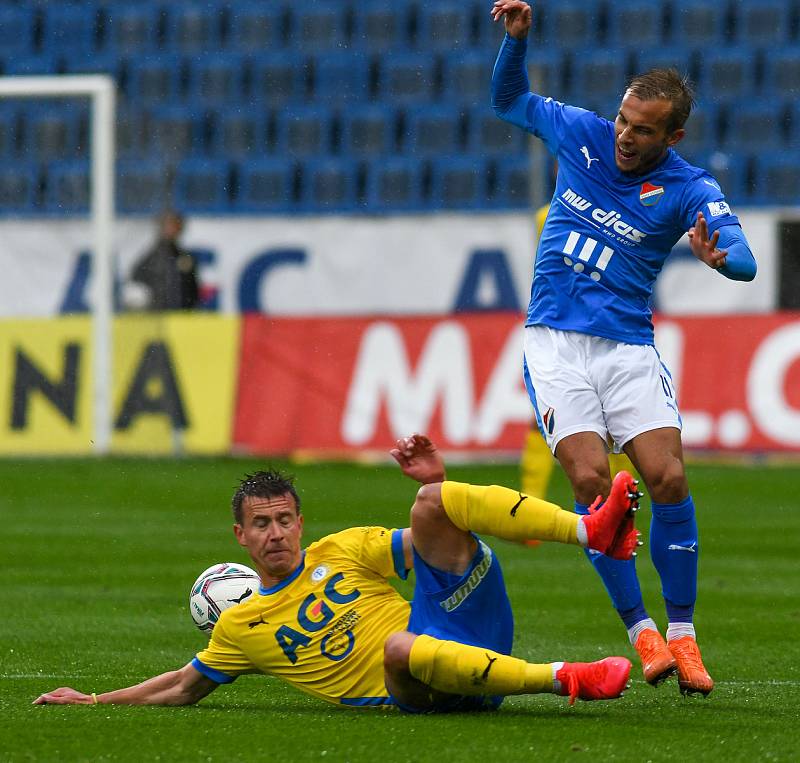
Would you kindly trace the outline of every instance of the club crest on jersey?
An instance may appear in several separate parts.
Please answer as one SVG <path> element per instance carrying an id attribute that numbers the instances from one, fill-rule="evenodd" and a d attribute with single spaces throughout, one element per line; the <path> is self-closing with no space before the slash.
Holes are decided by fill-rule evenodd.
<path id="1" fill-rule="evenodd" d="M 645 206 L 655 206 L 661 199 L 665 191 L 663 186 L 657 186 L 647 182 L 642 184 L 640 192 L 640 202 Z"/>
<path id="2" fill-rule="evenodd" d="M 329 568 L 324 565 L 318 565 L 312 572 L 310 576 L 311 581 L 316 583 L 324 579 L 329 573 Z"/>

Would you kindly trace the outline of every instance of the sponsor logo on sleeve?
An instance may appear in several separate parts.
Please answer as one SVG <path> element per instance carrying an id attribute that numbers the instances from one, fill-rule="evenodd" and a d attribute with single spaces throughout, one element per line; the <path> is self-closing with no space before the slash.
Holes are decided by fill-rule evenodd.
<path id="1" fill-rule="evenodd" d="M 722 200 L 718 202 L 709 202 L 707 206 L 711 217 L 717 217 L 725 215 L 732 215 L 731 210 L 728 204 Z"/>

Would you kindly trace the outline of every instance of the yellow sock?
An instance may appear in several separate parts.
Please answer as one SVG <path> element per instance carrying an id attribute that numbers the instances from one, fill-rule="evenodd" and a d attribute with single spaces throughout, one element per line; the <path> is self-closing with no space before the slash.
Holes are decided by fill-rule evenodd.
<path id="1" fill-rule="evenodd" d="M 499 486 L 480 486 L 447 481 L 442 484 L 441 494 L 443 506 L 450 519 L 458 528 L 491 535 L 503 539 L 521 542 L 530 539 L 561 542 L 579 545 L 577 535 L 578 515 L 563 510 L 554 504 Z"/>
<path id="2" fill-rule="evenodd" d="M 409 668 L 412 676 L 439 691 L 463 695 L 510 695 L 553 692 L 553 673 L 551 664 L 535 664 L 490 650 L 420 635 L 413 641 L 409 659 Z"/>
<path id="3" fill-rule="evenodd" d="M 544 499 L 547 494 L 548 485 L 554 468 L 554 459 L 550 450 L 540 432 L 535 428 L 528 431 L 520 463 L 521 491 L 528 495 Z"/>

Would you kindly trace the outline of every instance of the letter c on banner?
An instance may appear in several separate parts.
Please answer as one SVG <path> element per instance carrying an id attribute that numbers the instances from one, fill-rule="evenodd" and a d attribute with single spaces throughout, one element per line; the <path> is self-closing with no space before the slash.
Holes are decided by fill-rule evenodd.
<path id="1" fill-rule="evenodd" d="M 800 322 L 794 322 L 776 329 L 762 341 L 753 358 L 747 380 L 747 396 L 750 413 L 760 430 L 782 445 L 792 447 L 800 446 L 800 409 L 794 408 L 785 393 L 785 381 L 792 365 L 800 359 Z"/>
<path id="2" fill-rule="evenodd" d="M 244 312 L 267 312 L 260 304 L 259 294 L 262 281 L 268 272 L 278 267 L 288 265 L 301 266 L 305 264 L 307 260 L 306 252 L 301 249 L 281 249 L 277 250 L 269 250 L 259 255 L 252 260 L 243 271 L 239 287 L 239 311 Z"/>

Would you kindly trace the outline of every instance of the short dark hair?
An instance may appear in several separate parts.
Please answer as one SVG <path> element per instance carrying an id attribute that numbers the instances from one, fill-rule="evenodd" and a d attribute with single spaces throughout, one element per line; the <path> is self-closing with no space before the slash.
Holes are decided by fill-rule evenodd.
<path id="1" fill-rule="evenodd" d="M 245 497 L 274 498 L 289 494 L 294 498 L 297 515 L 299 515 L 301 503 L 300 498 L 294 486 L 294 476 L 284 474 L 275 469 L 267 469 L 243 476 L 232 498 L 232 511 L 236 523 L 242 525 L 242 507 Z"/>
<path id="2" fill-rule="evenodd" d="M 682 75 L 674 68 L 654 68 L 643 74 L 636 75 L 630 79 L 627 89 L 631 94 L 644 101 L 667 100 L 671 103 L 671 112 L 666 125 L 666 130 L 670 133 L 683 127 L 687 120 L 695 103 L 693 87 L 688 77 Z"/>

